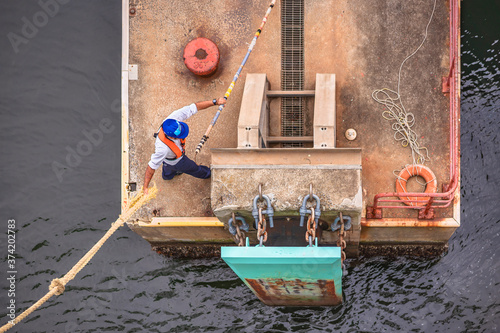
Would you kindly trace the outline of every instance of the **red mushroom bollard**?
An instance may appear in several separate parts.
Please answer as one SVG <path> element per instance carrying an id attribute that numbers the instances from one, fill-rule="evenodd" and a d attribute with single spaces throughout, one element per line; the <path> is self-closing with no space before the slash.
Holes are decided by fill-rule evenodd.
<path id="1" fill-rule="evenodd" d="M 200 37 L 189 42 L 185 47 L 183 57 L 186 67 L 193 73 L 200 76 L 208 76 L 213 74 L 217 69 L 219 63 L 220 55 L 217 45 L 210 40 L 209 39 Z"/>

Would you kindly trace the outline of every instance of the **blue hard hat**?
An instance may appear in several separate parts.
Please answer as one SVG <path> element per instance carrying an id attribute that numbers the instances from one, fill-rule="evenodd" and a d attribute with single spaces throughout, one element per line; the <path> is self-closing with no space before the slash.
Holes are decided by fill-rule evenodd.
<path id="1" fill-rule="evenodd" d="M 163 122 L 162 126 L 163 132 L 164 130 L 165 135 L 176 138 L 183 139 L 187 137 L 189 133 L 189 128 L 187 124 L 183 122 L 178 121 L 174 119 L 167 119 Z"/>

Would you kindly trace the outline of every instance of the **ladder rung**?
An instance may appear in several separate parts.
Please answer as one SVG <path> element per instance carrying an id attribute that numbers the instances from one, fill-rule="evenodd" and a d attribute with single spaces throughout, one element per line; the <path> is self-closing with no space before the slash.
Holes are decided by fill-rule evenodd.
<path id="1" fill-rule="evenodd" d="M 284 136 L 268 136 L 267 138 L 267 142 L 270 143 L 287 143 L 304 142 L 302 143 L 309 142 L 313 142 L 313 136 L 288 136 L 290 137 Z"/>
<path id="2" fill-rule="evenodd" d="M 271 98 L 278 97 L 292 97 L 296 96 L 303 97 L 310 97 L 315 96 L 315 91 L 313 90 L 309 90 L 291 91 L 275 90 L 271 90 L 267 92 L 267 97 Z"/>

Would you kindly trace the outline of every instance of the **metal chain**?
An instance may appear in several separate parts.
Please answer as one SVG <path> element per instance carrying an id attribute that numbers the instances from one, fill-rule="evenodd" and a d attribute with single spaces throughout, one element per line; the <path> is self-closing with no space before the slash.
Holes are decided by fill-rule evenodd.
<path id="1" fill-rule="evenodd" d="M 262 214 L 262 208 L 259 208 L 259 219 L 257 233 L 257 238 L 259 242 L 259 246 L 263 246 L 263 242 L 264 244 L 267 240 L 266 221 Z"/>
<path id="2" fill-rule="evenodd" d="M 313 245 L 313 241 L 316 237 L 316 225 L 314 215 L 314 209 L 311 209 L 311 213 L 309 216 L 307 223 L 307 229 L 305 235 L 306 243 L 307 241 L 312 248 Z"/>
<path id="3" fill-rule="evenodd" d="M 234 212 L 232 214 L 232 219 L 236 229 L 236 235 L 234 235 L 236 243 L 237 243 L 239 247 L 245 246 L 245 235 L 240 229 L 240 227 L 238 222 L 236 219 Z"/>
<path id="4" fill-rule="evenodd" d="M 342 214 L 340 211 L 339 215 L 340 219 L 339 224 L 340 222 L 339 236 L 337 244 L 341 249 L 341 258 L 342 268 L 345 273 L 345 268 L 344 261 L 346 258 L 345 247 L 346 249 L 346 242 L 344 239 L 345 235 L 346 237 L 344 226 L 344 222 Z"/>
<path id="5" fill-rule="evenodd" d="M 311 182 L 309 189 L 309 198 L 306 204 L 308 203 L 312 204 L 310 206 L 311 212 L 313 211 L 315 203 L 315 199 L 313 197 L 314 193 L 313 192 L 313 186 Z M 307 209 L 307 206 L 306 207 Z M 313 213 L 314 215 L 314 212 Z"/>
<path id="6" fill-rule="evenodd" d="M 238 224 L 234 225 L 236 226 L 237 234 L 235 236 L 237 242 L 239 247 L 245 246 L 245 236 L 244 232 L 241 231 Z"/>

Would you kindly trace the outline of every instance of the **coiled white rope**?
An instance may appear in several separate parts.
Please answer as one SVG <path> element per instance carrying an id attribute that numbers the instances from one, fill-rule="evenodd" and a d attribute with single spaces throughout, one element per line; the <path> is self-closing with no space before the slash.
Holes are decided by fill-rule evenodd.
<path id="1" fill-rule="evenodd" d="M 423 39 L 419 46 L 409 55 L 402 61 L 399 70 L 398 77 L 397 92 L 388 88 L 378 89 L 372 92 L 372 98 L 377 102 L 383 105 L 388 109 L 382 112 L 383 118 L 389 121 L 393 121 L 392 128 L 395 132 L 394 139 L 400 142 L 403 147 L 411 146 L 412 154 L 412 160 L 413 164 L 422 164 L 430 159 L 427 148 L 422 146 L 418 142 L 418 135 L 412 128 L 415 124 L 415 117 L 413 113 L 407 111 L 402 101 L 400 91 L 402 69 L 406 61 L 415 55 L 423 45 L 427 38 L 428 34 L 428 29 L 436 9 L 437 0 L 434 0 L 434 6 L 428 22 L 426 26 Z"/>

